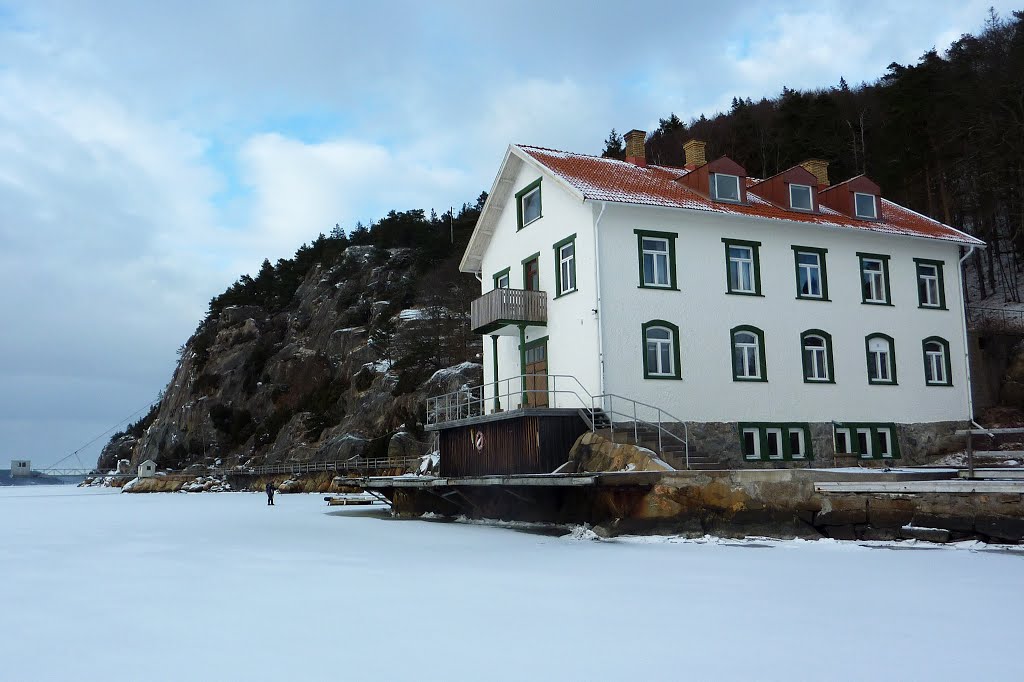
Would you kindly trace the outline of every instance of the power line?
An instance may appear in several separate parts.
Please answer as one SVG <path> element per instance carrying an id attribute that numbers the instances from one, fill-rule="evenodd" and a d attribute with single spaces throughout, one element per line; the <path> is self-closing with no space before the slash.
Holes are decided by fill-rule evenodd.
<path id="1" fill-rule="evenodd" d="M 73 457 L 78 458 L 78 453 L 112 432 L 120 426 L 144 411 L 150 408 L 161 400 L 161 396 L 158 397 L 119 421 L 102 433 L 93 438 L 47 468 L 52 469 L 57 467 L 61 464 Z M 78 459 L 79 464 L 84 468 L 80 459 Z M 40 471 L 46 471 L 45 468 Z"/>

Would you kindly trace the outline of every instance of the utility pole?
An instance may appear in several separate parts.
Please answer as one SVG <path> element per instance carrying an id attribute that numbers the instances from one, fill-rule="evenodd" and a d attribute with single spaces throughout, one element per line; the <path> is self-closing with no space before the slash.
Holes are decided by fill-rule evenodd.
<path id="1" fill-rule="evenodd" d="M 450 207 L 450 211 L 449 215 L 450 219 L 450 243 L 454 245 L 454 232 L 453 225 L 454 211 L 453 207 Z"/>

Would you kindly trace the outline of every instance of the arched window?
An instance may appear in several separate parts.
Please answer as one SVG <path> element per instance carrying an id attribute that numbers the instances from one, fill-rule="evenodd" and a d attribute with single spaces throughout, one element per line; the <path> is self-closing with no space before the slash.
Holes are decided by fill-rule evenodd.
<path id="1" fill-rule="evenodd" d="M 834 383 L 834 375 L 832 353 L 832 343 L 831 336 L 822 330 L 812 329 L 801 333 L 801 344 L 803 376 L 805 382 L 814 383 Z"/>
<path id="2" fill-rule="evenodd" d="M 743 325 L 731 329 L 732 365 L 733 377 L 735 381 L 767 381 L 766 375 L 764 337 L 763 331 L 753 326 Z"/>
<path id="3" fill-rule="evenodd" d="M 893 385 L 897 384 L 894 346 L 892 337 L 881 333 L 876 333 L 866 337 L 867 370 L 869 384 L 880 384 Z"/>
<path id="4" fill-rule="evenodd" d="M 662 320 L 652 320 L 642 325 L 644 349 L 643 363 L 644 371 L 644 377 L 650 379 L 681 379 L 678 327 L 672 323 Z"/>
<path id="5" fill-rule="evenodd" d="M 951 378 L 949 346 L 947 341 L 939 337 L 930 337 L 923 340 L 923 354 L 926 384 L 932 386 L 952 386 Z"/>

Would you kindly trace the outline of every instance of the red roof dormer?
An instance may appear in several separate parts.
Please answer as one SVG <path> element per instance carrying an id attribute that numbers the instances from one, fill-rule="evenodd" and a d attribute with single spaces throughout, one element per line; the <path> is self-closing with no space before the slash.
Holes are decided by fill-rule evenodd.
<path id="1" fill-rule="evenodd" d="M 796 166 L 757 183 L 749 187 L 751 192 L 781 208 L 804 213 L 816 213 L 818 209 L 818 177 L 802 166 Z"/>
<path id="2" fill-rule="evenodd" d="M 679 181 L 713 200 L 725 203 L 742 204 L 747 204 L 746 189 L 746 172 L 744 168 L 727 157 L 723 156 L 713 161 L 703 164 L 680 178 Z"/>
<path id="3" fill-rule="evenodd" d="M 880 189 L 878 185 L 863 174 L 832 186 L 819 192 L 818 197 L 821 204 L 852 218 L 872 221 L 880 219 Z"/>

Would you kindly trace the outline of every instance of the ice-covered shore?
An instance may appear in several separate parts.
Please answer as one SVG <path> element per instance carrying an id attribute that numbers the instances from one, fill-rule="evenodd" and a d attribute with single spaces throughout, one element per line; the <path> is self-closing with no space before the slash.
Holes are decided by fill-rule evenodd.
<path id="1" fill-rule="evenodd" d="M 990 548 L 970 549 L 919 544 L 906 551 L 836 542 L 687 541 L 653 538 L 596 541 L 583 529 L 565 537 L 474 523 L 390 520 L 380 508 L 327 508 L 320 495 L 279 495 L 273 508 L 259 494 L 179 495 L 122 495 L 108 489 L 36 487 L 0 490 L 0 577 L 5 588 L 0 617 L 0 677 L 7 679 L 164 680 L 177 679 L 316 680 L 361 678 L 442 680 L 783 679 L 1018 679 L 1024 677 L 1024 659 L 1002 646 L 1023 635 L 1024 590 L 1019 589 L 1024 555 Z"/>

